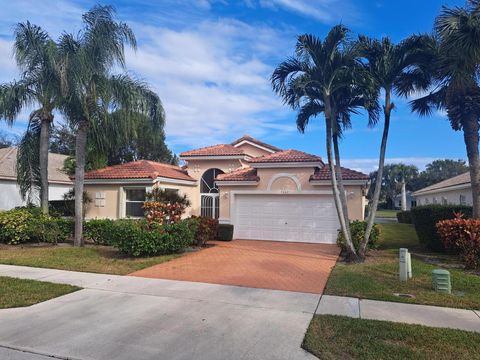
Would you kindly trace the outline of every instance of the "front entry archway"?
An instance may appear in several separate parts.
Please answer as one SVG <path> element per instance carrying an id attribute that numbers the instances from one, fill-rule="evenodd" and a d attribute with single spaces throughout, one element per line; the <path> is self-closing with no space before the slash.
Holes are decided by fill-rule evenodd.
<path id="1" fill-rule="evenodd" d="M 219 217 L 219 191 L 217 186 L 215 182 L 215 178 L 220 174 L 224 173 L 221 169 L 213 168 L 206 171 L 203 175 L 201 179 L 200 187 L 201 205 L 201 216 L 218 219 Z"/>

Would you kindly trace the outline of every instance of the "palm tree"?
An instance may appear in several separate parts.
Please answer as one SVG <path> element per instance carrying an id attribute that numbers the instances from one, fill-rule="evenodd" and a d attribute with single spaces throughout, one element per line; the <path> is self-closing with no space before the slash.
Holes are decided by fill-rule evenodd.
<path id="1" fill-rule="evenodd" d="M 425 53 L 431 57 L 426 57 L 423 68 L 428 70 L 428 83 L 418 89 L 430 92 L 426 95 L 411 102 L 412 110 L 424 116 L 432 114 L 433 110 L 446 110 L 452 129 L 456 131 L 463 131 L 469 165 L 471 181 L 473 204 L 473 217 L 480 218 L 480 168 L 479 147 L 480 88 L 478 81 L 478 71 L 480 63 L 480 0 L 469 0 L 465 8 L 457 7 L 451 8 L 443 7 L 434 24 L 434 36 L 425 48 Z"/>
<path id="2" fill-rule="evenodd" d="M 355 45 L 357 55 L 363 64 L 379 94 L 383 91 L 384 99 L 383 107 L 384 123 L 376 179 L 372 198 L 369 206 L 366 230 L 359 251 L 362 258 L 365 253 L 373 226 L 379 201 L 382 182 L 388 136 L 389 132 L 391 113 L 395 106 L 392 97 L 394 93 L 401 96 L 407 96 L 414 86 L 422 86 L 425 82 L 425 75 L 419 71 L 412 71 L 412 66 L 423 60 L 423 48 L 428 41 L 428 37 L 415 35 L 409 37 L 398 44 L 394 44 L 388 37 L 381 40 L 372 39 L 361 35 Z M 380 103 L 380 97 L 376 100 Z M 406 82 L 410 86 L 405 86 Z"/>
<path id="3" fill-rule="evenodd" d="M 113 75 L 112 70 L 117 66 L 125 68 L 124 46 L 129 45 L 135 49 L 136 45 L 135 36 L 127 24 L 115 21 L 113 8 L 109 6 L 96 6 L 83 15 L 84 29 L 76 35 L 65 34 L 61 37 L 58 45 L 61 58 L 62 78 L 62 85 L 65 92 L 61 108 L 66 117 L 76 128 L 75 162 L 75 234 L 74 245 L 83 246 L 83 200 L 86 146 L 88 132 L 96 132 L 109 124 L 113 125 L 108 127 L 114 131 L 110 136 L 122 136 L 126 138 L 134 128 L 133 123 L 138 118 L 137 113 L 146 114 L 152 123 L 159 127 L 164 125 L 164 112 L 159 97 L 149 89 L 147 85 L 126 75 Z"/>
<path id="4" fill-rule="evenodd" d="M 337 213 L 342 231 L 345 237 L 348 251 L 346 258 L 353 261 L 357 260 L 357 254 L 352 242 L 350 233 L 347 203 L 342 179 L 338 139 L 341 135 L 343 128 L 348 127 L 350 120 L 350 113 L 355 111 L 357 107 L 364 105 L 365 99 L 360 90 L 360 82 L 356 82 L 356 73 L 359 69 L 351 52 L 346 49 L 346 37 L 349 30 L 340 24 L 331 29 L 323 41 L 312 35 L 302 35 L 298 37 L 296 48 L 296 56 L 285 61 L 278 66 L 272 75 L 271 80 L 274 91 L 282 97 L 284 103 L 297 110 L 297 127 L 303 132 L 311 117 L 323 113 L 325 118 L 326 132 L 326 144 L 327 156 L 332 177 L 332 185 Z M 336 162 L 333 155 L 332 145 L 333 143 Z"/>
<path id="5" fill-rule="evenodd" d="M 401 207 L 402 211 L 407 211 L 406 185 L 412 180 L 418 176 L 418 168 L 413 165 L 407 165 L 400 163 L 401 164 L 396 164 L 393 170 L 393 176 L 396 183 L 400 185 L 401 193 Z"/>
<path id="6" fill-rule="evenodd" d="M 57 75 L 56 60 L 56 44 L 50 38 L 46 32 L 36 25 L 27 22 L 17 24 L 15 31 L 14 53 L 16 62 L 21 71 L 21 80 L 0 85 L 0 117 L 4 118 L 11 125 L 22 110 L 32 105 L 39 106 L 30 114 L 28 130 L 20 144 L 18 153 L 17 180 L 20 185 L 22 196 L 26 196 L 27 192 L 31 193 L 32 188 L 40 184 L 40 200 L 42 211 L 48 215 L 48 153 L 50 130 L 54 117 L 53 111 L 60 95 L 59 79 Z M 33 139 L 38 136 L 38 141 Z"/>

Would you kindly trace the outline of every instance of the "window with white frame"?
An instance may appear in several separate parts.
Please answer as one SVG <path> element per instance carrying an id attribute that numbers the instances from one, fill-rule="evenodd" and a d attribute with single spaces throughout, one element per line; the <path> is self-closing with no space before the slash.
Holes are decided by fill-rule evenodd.
<path id="1" fill-rule="evenodd" d="M 436 197 L 433 197 L 433 204 L 437 204 L 438 202 Z"/>
<path id="2" fill-rule="evenodd" d="M 446 197 L 442 196 L 441 201 L 442 205 L 447 205 L 448 202 Z"/>
<path id="3" fill-rule="evenodd" d="M 460 205 L 466 205 L 466 196 L 462 194 L 459 197 L 459 201 Z"/>
<path id="4" fill-rule="evenodd" d="M 128 217 L 143 217 L 144 215 L 143 205 L 145 201 L 146 188 L 125 188 L 126 199 L 125 214 Z"/>
<path id="5" fill-rule="evenodd" d="M 429 202 L 428 198 L 425 198 L 425 205 L 428 205 L 429 203 Z"/>

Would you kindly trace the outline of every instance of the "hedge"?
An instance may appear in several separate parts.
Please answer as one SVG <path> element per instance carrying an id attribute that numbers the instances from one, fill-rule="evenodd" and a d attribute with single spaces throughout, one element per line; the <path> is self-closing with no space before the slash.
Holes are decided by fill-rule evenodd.
<path id="1" fill-rule="evenodd" d="M 399 223 L 412 224 L 412 218 L 411 211 L 407 211 L 401 211 L 396 214 L 397 218 L 397 219 Z"/>
<path id="2" fill-rule="evenodd" d="M 367 226 L 367 221 L 362 221 L 356 220 L 350 223 L 350 229 L 352 237 L 352 241 L 355 248 L 358 252 L 360 244 L 363 240 Z M 376 248 L 380 233 L 378 226 L 375 223 L 370 234 L 370 238 L 368 243 L 367 250 Z M 347 250 L 346 245 L 345 239 L 342 231 L 339 229 L 337 241 L 337 245 L 341 248 L 343 252 Z"/>
<path id="3" fill-rule="evenodd" d="M 194 234 L 187 221 L 183 221 L 179 223 L 159 225 L 154 223 L 149 225 L 146 221 L 139 221 L 135 222 L 117 222 L 115 225 L 122 236 L 118 237 L 113 245 L 123 253 L 132 256 L 152 256 L 156 255 L 177 253 L 183 250 L 193 242 Z"/>
<path id="4" fill-rule="evenodd" d="M 445 252 L 446 250 L 440 237 L 437 232 L 436 225 L 439 221 L 449 219 L 455 218 L 455 213 L 463 213 L 465 218 L 470 218 L 472 215 L 472 207 L 463 205 L 431 205 L 419 206 L 412 208 L 411 213 L 412 219 L 419 241 L 431 250 Z"/>

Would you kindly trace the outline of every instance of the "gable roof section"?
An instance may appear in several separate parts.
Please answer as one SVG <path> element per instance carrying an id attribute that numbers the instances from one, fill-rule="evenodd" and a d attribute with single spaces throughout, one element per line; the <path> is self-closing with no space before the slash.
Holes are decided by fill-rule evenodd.
<path id="1" fill-rule="evenodd" d="M 414 192 L 413 195 L 420 195 L 425 193 L 434 192 L 438 192 L 444 190 L 448 190 L 449 188 L 461 185 L 470 185 L 471 183 L 470 174 L 471 173 L 467 172 L 429 186 Z"/>
<path id="2" fill-rule="evenodd" d="M 65 159 L 69 156 L 53 153 L 49 153 L 48 158 L 48 179 L 49 183 L 72 184 L 71 178 L 63 171 Z M 0 149 L 0 179 L 12 180 L 16 181 L 16 169 L 17 147 L 6 148 Z"/>
<path id="3" fill-rule="evenodd" d="M 185 170 L 178 166 L 145 160 L 140 160 L 118 165 L 110 166 L 104 168 L 91 171 L 85 174 L 85 179 L 89 180 L 104 179 L 149 179 L 153 180 L 159 177 L 162 177 L 179 180 L 195 181 Z"/>
<path id="4" fill-rule="evenodd" d="M 182 152 L 180 155 L 181 158 L 195 157 L 210 156 L 244 156 L 245 154 L 243 150 L 237 148 L 232 145 L 228 144 L 219 144 L 211 146 L 190 150 L 191 151 Z"/>
<path id="5" fill-rule="evenodd" d="M 254 168 L 240 168 L 228 173 L 221 174 L 217 176 L 216 181 L 258 181 L 260 180 L 258 176 L 257 175 L 257 170 Z"/>
<path id="6" fill-rule="evenodd" d="M 296 150 L 291 149 L 287 150 L 280 151 L 270 154 L 259 157 L 254 158 L 249 160 L 249 163 L 254 164 L 280 163 L 319 163 L 323 164 L 321 157 L 303 152 Z"/>
<path id="7" fill-rule="evenodd" d="M 240 145 L 244 143 L 251 143 L 260 147 L 261 148 L 265 148 L 273 152 L 283 151 L 279 148 L 274 146 L 260 141 L 248 135 L 243 135 L 242 137 L 232 142 L 231 145 L 235 146 L 235 147 Z"/>
<path id="8" fill-rule="evenodd" d="M 367 181 L 369 178 L 369 176 L 363 173 L 350 169 L 342 167 L 342 176 L 343 180 L 363 180 Z M 310 178 L 310 181 L 314 181 L 331 180 L 331 172 L 329 166 L 325 165 L 325 166 L 321 168 L 317 168 L 314 173 Z"/>

